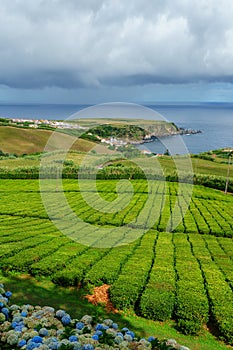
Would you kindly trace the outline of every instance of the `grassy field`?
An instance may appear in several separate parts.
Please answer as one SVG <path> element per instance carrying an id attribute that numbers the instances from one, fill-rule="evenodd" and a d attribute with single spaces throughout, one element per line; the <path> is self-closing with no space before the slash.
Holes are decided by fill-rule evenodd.
<path id="1" fill-rule="evenodd" d="M 92 181 L 85 180 L 81 186 L 76 180 L 63 180 L 63 188 L 65 196 L 72 210 L 82 221 L 78 224 L 71 216 L 61 222 L 64 231 L 59 231 L 59 222 L 55 220 L 58 229 L 49 218 L 41 199 L 38 181 L 28 180 L 2 180 L 0 185 L 1 199 L 0 205 L 1 259 L 1 267 L 4 273 L 19 272 L 48 278 L 58 285 L 88 288 L 105 283 L 110 284 L 110 297 L 116 307 L 147 318 L 167 322 L 172 319 L 183 333 L 203 332 L 204 325 L 214 326 L 227 342 L 232 343 L 232 320 L 233 256 L 233 217 L 232 212 L 233 196 L 195 185 L 190 203 L 186 186 L 179 191 L 177 183 L 168 183 L 158 182 L 149 184 L 145 181 L 130 181 L 134 191 L 130 202 L 128 202 L 129 183 L 117 190 L 117 181 L 96 181 L 100 196 L 95 197 Z M 52 199 L 49 203 L 56 218 L 67 213 L 63 203 L 60 199 L 61 187 L 57 193 L 55 180 L 51 180 L 45 196 Z M 128 234 L 131 239 L 127 245 L 121 245 Z M 113 248 L 105 242 L 114 242 L 120 246 Z M 76 241 L 72 240 L 61 232 L 69 233 Z M 84 242 L 95 242 L 94 246 L 87 246 Z M 119 236 L 112 236 L 114 228 Z M 96 205 L 104 201 L 101 209 Z M 120 207 L 116 207 L 116 199 L 120 203 Z M 147 206 L 153 210 L 144 210 Z M 151 192 L 148 196 L 148 187 Z"/>
<path id="2" fill-rule="evenodd" d="M 53 132 L 48 130 L 39 130 L 33 129 L 19 128 L 7 126 L 0 126 L 0 148 L 3 152 L 20 155 L 41 152 L 43 152 L 46 145 Z M 74 143 L 72 149 L 77 151 L 86 152 L 96 146 L 96 144 L 88 140 L 79 139 L 75 142 L 76 138 L 65 134 L 58 133 L 58 143 L 54 143 L 51 150 L 63 149 L 70 140 Z M 100 152 L 109 153 L 106 147 L 102 145 L 98 145 L 95 151 Z"/>

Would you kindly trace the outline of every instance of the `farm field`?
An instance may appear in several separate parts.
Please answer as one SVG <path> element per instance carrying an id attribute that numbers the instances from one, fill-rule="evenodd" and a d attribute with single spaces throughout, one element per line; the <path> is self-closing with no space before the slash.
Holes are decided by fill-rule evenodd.
<path id="1" fill-rule="evenodd" d="M 93 181 L 84 179 L 81 188 L 76 180 L 63 180 L 63 189 L 65 197 L 73 211 L 82 220 L 79 226 L 69 218 L 63 222 L 70 227 L 68 232 L 78 232 L 78 237 L 88 237 L 90 225 L 97 243 L 91 246 L 72 240 L 58 229 L 50 219 L 44 207 L 40 193 L 39 180 L 1 180 L 0 187 L 1 196 L 0 215 L 1 268 L 4 273 L 13 272 L 28 273 L 34 276 L 45 276 L 58 285 L 67 286 L 79 286 L 91 288 L 106 283 L 110 285 L 110 299 L 118 309 L 129 309 L 144 317 L 154 320 L 165 321 L 173 318 L 182 332 L 186 334 L 194 334 L 199 332 L 205 324 L 214 324 L 220 337 L 229 343 L 233 344 L 233 299 L 232 295 L 233 281 L 233 195 L 225 195 L 219 191 L 194 185 L 191 200 L 187 194 L 190 189 L 187 184 L 167 183 L 159 182 L 149 183 L 143 180 L 135 180 L 130 182 L 134 191 L 130 203 L 126 200 L 128 196 L 125 189 L 117 188 L 117 180 L 97 180 L 96 184 L 99 194 L 96 203 L 104 201 L 102 212 L 87 203 L 86 199 L 93 198 Z M 106 237 L 101 232 L 107 228 L 110 241 L 112 229 L 123 227 L 131 232 L 130 244 L 121 245 L 121 238 L 114 237 L 113 242 L 118 243 L 117 247 L 105 246 Z M 47 191 L 48 199 L 51 193 L 58 215 L 63 212 L 63 203 L 56 202 L 61 188 L 56 191 L 56 180 L 50 180 Z M 140 215 L 148 204 L 152 210 L 143 212 L 143 229 L 146 233 L 138 235 L 138 230 L 141 226 Z M 114 204 L 119 196 L 122 210 L 114 210 Z M 90 224 L 89 228 L 83 223 Z"/>
<path id="2" fill-rule="evenodd" d="M 117 156 L 122 157 L 122 154 L 111 151 L 102 145 L 97 145 L 96 148 L 98 152 L 97 154 L 89 153 L 87 154 L 83 152 L 93 145 L 90 141 L 80 139 L 77 145 L 78 150 L 70 152 L 66 155 L 66 160 L 72 162 L 73 165 L 80 165 L 85 156 L 87 158 L 89 163 L 94 165 L 101 164 L 105 161 L 102 155 L 106 153 L 106 163 L 108 159 L 107 153 Z M 175 172 L 176 168 L 174 164 L 174 159 L 178 159 L 181 167 L 183 171 L 190 171 L 190 169 L 186 169 L 187 165 L 187 160 L 179 156 L 175 157 L 166 156 L 162 156 L 158 158 L 149 158 L 147 157 L 129 160 L 120 159 L 120 160 L 113 163 L 115 165 L 119 164 L 125 166 L 135 166 L 133 162 L 138 160 L 144 169 L 150 169 L 158 166 L 158 160 L 166 175 Z M 193 172 L 196 174 L 202 174 L 215 176 L 226 177 L 228 167 L 227 163 L 221 163 L 217 160 L 213 161 L 192 157 L 191 157 Z M 27 156 L 16 158 L 0 158 L 0 168 L 13 169 L 37 166 L 40 166 L 40 155 L 25 155 Z M 230 178 L 233 178 L 233 163 L 230 166 Z"/>

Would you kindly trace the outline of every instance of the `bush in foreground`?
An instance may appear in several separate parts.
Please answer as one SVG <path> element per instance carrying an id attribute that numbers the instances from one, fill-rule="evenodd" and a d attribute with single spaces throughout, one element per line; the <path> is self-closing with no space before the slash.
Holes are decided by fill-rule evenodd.
<path id="1" fill-rule="evenodd" d="M 171 349 L 190 350 L 186 347 L 180 346 L 173 338 L 166 341 L 160 341 L 156 338 L 152 336 L 146 339 L 136 337 L 134 333 L 127 328 L 119 329 L 118 325 L 110 319 L 101 320 L 100 323 L 95 323 L 92 317 L 88 315 L 83 316 L 80 320 L 73 319 L 63 310 L 56 310 L 48 306 L 42 307 L 38 306 L 26 305 L 21 306 L 8 304 L 12 293 L 4 291 L 4 286 L 0 283 L 0 341 L 1 349 L 14 349 L 31 350 L 35 349 L 46 350 L 83 350 L 106 349 L 155 349 Z"/>

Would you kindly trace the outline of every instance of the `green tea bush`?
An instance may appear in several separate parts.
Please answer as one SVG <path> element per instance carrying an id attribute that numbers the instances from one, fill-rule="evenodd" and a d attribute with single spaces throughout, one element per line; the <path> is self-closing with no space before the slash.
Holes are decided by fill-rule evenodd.
<path id="1" fill-rule="evenodd" d="M 155 253 L 156 252 L 154 264 L 151 271 L 149 280 L 143 293 L 140 302 L 140 306 L 141 314 L 145 317 L 150 319 L 164 321 L 171 318 L 173 312 L 175 300 L 175 281 L 174 260 L 173 255 L 174 251 L 172 242 L 171 241 L 172 236 L 168 233 L 160 233 L 157 241 Z"/>
<path id="2" fill-rule="evenodd" d="M 208 316 L 209 310 L 208 301 L 205 289 L 204 281 L 198 262 L 192 253 L 190 244 L 187 240 L 187 236 L 182 234 L 174 234 L 175 258 L 175 268 L 177 272 L 176 300 L 175 315 L 178 325 L 181 331 L 186 334 L 197 334 L 208 320 Z"/>
<path id="3" fill-rule="evenodd" d="M 154 246 L 156 239 L 157 235 L 156 231 L 151 230 L 143 236 L 140 246 L 136 249 L 132 257 L 128 260 L 123 269 L 119 277 L 113 284 L 110 289 L 110 294 L 111 300 L 116 307 L 120 309 L 134 307 L 146 283 L 151 266 L 154 254 Z"/>

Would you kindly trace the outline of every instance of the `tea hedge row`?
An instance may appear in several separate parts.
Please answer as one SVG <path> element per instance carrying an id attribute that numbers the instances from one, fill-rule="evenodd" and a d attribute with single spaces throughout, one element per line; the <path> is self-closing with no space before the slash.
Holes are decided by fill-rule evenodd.
<path id="1" fill-rule="evenodd" d="M 203 238 L 206 243 L 206 247 L 207 247 L 210 253 L 212 258 L 216 263 L 225 276 L 226 280 L 229 284 L 233 291 L 233 262 L 220 246 L 215 236 L 205 236 Z"/>
<path id="2" fill-rule="evenodd" d="M 128 245 L 118 247 L 112 250 L 92 267 L 85 276 L 84 281 L 85 284 L 89 284 L 98 285 L 103 283 L 112 284 L 116 279 L 129 257 L 133 254 L 140 243 L 140 238 L 137 241 Z"/>
<path id="3" fill-rule="evenodd" d="M 110 289 L 110 293 L 111 299 L 115 306 L 120 309 L 129 308 L 133 308 L 140 296 L 148 278 L 151 267 L 153 263 L 154 253 L 154 249 L 156 241 L 157 233 L 154 231 L 150 231 L 144 235 L 139 246 L 135 251 L 133 255 L 126 263 L 123 268 L 119 277 L 113 284 Z"/>
<path id="4" fill-rule="evenodd" d="M 176 303 L 175 316 L 178 322 L 178 326 L 185 334 L 197 334 L 203 326 L 208 320 L 208 301 L 205 289 L 203 277 L 198 263 L 195 257 L 193 256 L 189 242 L 187 240 L 187 236 L 182 234 L 174 234 L 175 258 L 175 268 L 177 275 L 176 298 Z"/>
<path id="5" fill-rule="evenodd" d="M 232 291 L 229 285 L 225 280 L 224 276 L 216 264 L 212 259 L 211 255 L 206 247 L 205 242 L 201 236 L 195 235 L 188 235 L 193 248 L 194 255 L 198 260 L 200 264 L 205 280 L 208 295 L 209 299 L 210 310 L 217 326 L 222 336 L 225 340 L 231 344 L 233 344 L 233 316 L 232 312 L 233 308 L 233 298 Z"/>
<path id="6" fill-rule="evenodd" d="M 175 282 L 174 259 L 174 252 L 172 240 L 172 235 L 168 233 L 160 233 L 157 240 L 155 252 L 155 258 L 153 266 L 150 273 L 149 280 L 141 297 L 140 302 L 140 311 L 143 316 L 150 319 L 164 321 L 171 318 L 173 313 L 175 300 Z"/>

